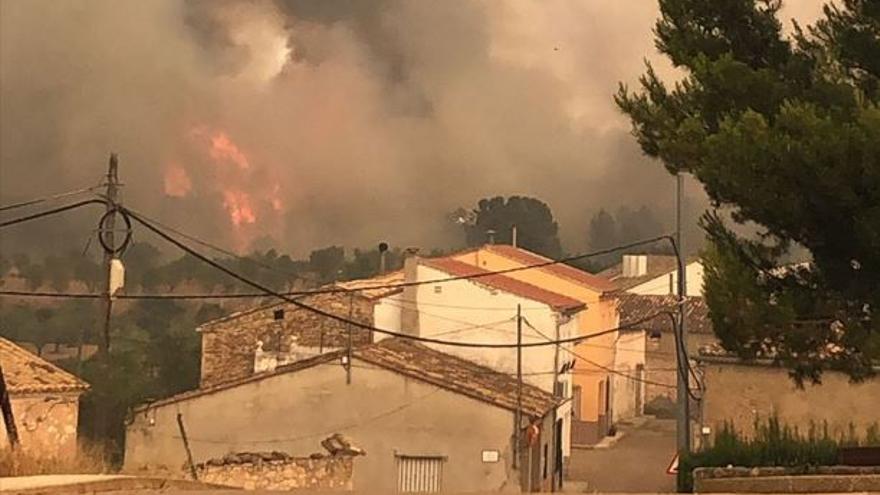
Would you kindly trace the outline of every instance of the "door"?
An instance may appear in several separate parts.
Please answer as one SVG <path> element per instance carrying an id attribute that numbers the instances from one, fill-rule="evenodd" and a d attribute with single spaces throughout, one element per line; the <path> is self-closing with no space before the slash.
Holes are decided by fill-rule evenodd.
<path id="1" fill-rule="evenodd" d="M 417 456 L 397 455 L 397 485 L 399 493 L 436 493 L 441 491 L 442 483 L 444 456 Z"/>

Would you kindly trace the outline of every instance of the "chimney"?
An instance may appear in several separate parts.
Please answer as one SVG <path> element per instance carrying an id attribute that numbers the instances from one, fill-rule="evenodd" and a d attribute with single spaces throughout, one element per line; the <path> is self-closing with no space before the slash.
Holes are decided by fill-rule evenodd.
<path id="1" fill-rule="evenodd" d="M 512 241 L 511 243 L 512 247 L 516 248 L 517 246 L 517 229 L 516 225 L 513 225 L 511 235 L 512 233 Z"/>
<path id="2" fill-rule="evenodd" d="M 622 276 L 626 278 L 630 278 L 643 276 L 647 274 L 647 255 L 624 255 L 622 261 Z"/>
<path id="3" fill-rule="evenodd" d="M 419 286 L 404 286 L 402 295 L 401 324 L 401 331 L 406 334 L 415 336 L 419 336 L 419 318 L 417 296 Z M 419 263 L 418 248 L 407 248 L 404 252 L 404 283 L 412 283 L 418 281 L 418 267 Z"/>

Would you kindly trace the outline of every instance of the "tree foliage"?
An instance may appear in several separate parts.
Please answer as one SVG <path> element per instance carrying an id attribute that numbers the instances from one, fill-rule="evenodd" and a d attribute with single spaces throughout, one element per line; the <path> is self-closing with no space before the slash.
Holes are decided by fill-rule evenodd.
<path id="1" fill-rule="evenodd" d="M 876 312 L 880 305 L 880 110 L 878 106 L 878 81 L 880 77 L 880 3 L 868 0 L 846 0 L 825 8 L 823 18 L 810 28 L 797 28 L 792 38 L 785 37 L 778 15 L 781 2 L 772 0 L 660 0 L 662 16 L 655 28 L 657 48 L 687 75 L 672 87 L 662 81 L 649 65 L 637 92 L 622 86 L 615 101 L 632 120 L 635 135 L 645 154 L 659 158 L 670 172 L 689 172 L 702 182 L 714 205 L 730 208 L 734 222 L 756 224 L 760 230 L 756 239 L 737 235 L 716 213 L 703 218 L 711 245 L 707 252 L 706 291 L 714 327 L 724 346 L 746 358 L 768 354 L 792 369 L 796 378 L 819 379 L 824 368 L 842 369 L 858 380 L 871 373 L 871 365 L 880 357 Z M 793 246 L 803 246 L 812 257 L 810 265 L 779 269 Z"/>
<path id="2" fill-rule="evenodd" d="M 511 244 L 514 225 L 517 231 L 517 245 L 526 249 L 553 258 L 561 257 L 562 249 L 558 234 L 559 228 L 548 205 L 538 199 L 520 196 L 513 196 L 506 198 L 499 196 L 480 200 L 476 208 L 466 215 L 461 222 L 468 246 L 479 246 L 487 243 L 489 239 L 489 232 L 493 230 L 495 243 Z"/>

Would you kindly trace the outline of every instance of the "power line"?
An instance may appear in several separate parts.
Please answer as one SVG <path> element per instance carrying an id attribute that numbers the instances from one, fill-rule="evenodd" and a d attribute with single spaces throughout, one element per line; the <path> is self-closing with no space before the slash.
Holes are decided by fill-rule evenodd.
<path id="1" fill-rule="evenodd" d="M 459 342 L 411 335 L 379 328 L 337 315 L 307 304 L 271 289 L 242 275 L 203 255 L 165 232 L 129 209 L 120 207 L 126 214 L 152 232 L 201 261 L 256 289 L 308 311 L 362 329 L 382 334 L 389 335 L 420 342 L 459 347 L 482 348 L 503 348 L 536 347 L 581 341 L 616 332 L 622 329 L 638 325 L 654 318 L 660 314 L 653 314 L 625 325 L 592 334 L 579 336 L 552 342 L 533 342 L 522 344 L 507 344 Z M 549 262 L 542 265 L 552 264 L 557 262 Z"/>
<path id="2" fill-rule="evenodd" d="M 675 386 L 652 381 L 637 377 L 632 376 L 619 371 L 613 368 L 605 366 L 597 362 L 585 357 L 570 349 L 563 347 L 562 349 L 573 356 L 586 362 L 603 370 L 626 378 L 631 380 L 638 381 L 643 383 L 662 387 L 675 388 Z M 523 318 L 523 320 L 530 328 L 549 341 L 553 341 L 553 339 L 532 325 L 527 318 Z"/>
<path id="3" fill-rule="evenodd" d="M 90 199 L 71 204 L 65 206 L 43 211 L 38 213 L 1 222 L 0 223 L 0 228 L 2 228 L 29 221 L 53 215 L 85 206 L 95 204 L 106 205 L 108 201 L 101 199 Z"/>
<path id="4" fill-rule="evenodd" d="M 60 193 L 12 204 L 0 206 L 0 211 L 6 211 L 38 204 L 46 202 L 82 194 L 94 191 L 100 188 L 102 186 L 93 186 L 91 187 L 83 188 L 66 192 Z"/>

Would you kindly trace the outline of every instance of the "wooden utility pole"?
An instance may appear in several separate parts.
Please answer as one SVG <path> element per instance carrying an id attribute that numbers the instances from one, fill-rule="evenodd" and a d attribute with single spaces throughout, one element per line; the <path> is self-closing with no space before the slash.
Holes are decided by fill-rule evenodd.
<path id="1" fill-rule="evenodd" d="M 16 449 L 19 444 L 19 439 L 17 429 L 14 418 L 14 414 L 12 410 L 11 403 L 2 367 L 2 363 L 0 363 L 0 409 L 2 413 L 7 435 L 11 449 Z"/>
<path id="2" fill-rule="evenodd" d="M 118 200 L 118 156 L 114 153 L 110 154 L 106 185 L 106 198 L 108 202 L 106 208 L 108 214 L 105 222 L 100 228 L 98 235 L 102 237 L 110 248 L 115 248 L 115 215 L 111 213 L 116 207 Z M 103 297 L 104 310 L 103 333 L 99 341 L 99 352 L 102 358 L 109 354 L 110 340 L 110 325 L 112 309 L 111 278 L 111 265 L 115 253 L 108 251 L 105 247 L 103 261 L 105 272 L 104 299 Z"/>
<path id="3" fill-rule="evenodd" d="M 515 462 L 519 465 L 519 458 L 521 454 L 522 440 L 521 436 L 522 424 L 522 390 L 523 386 L 522 369 L 522 325 L 521 306 L 519 303 L 517 306 L 517 396 L 517 404 L 515 432 L 515 440 L 516 444 L 515 453 Z"/>

